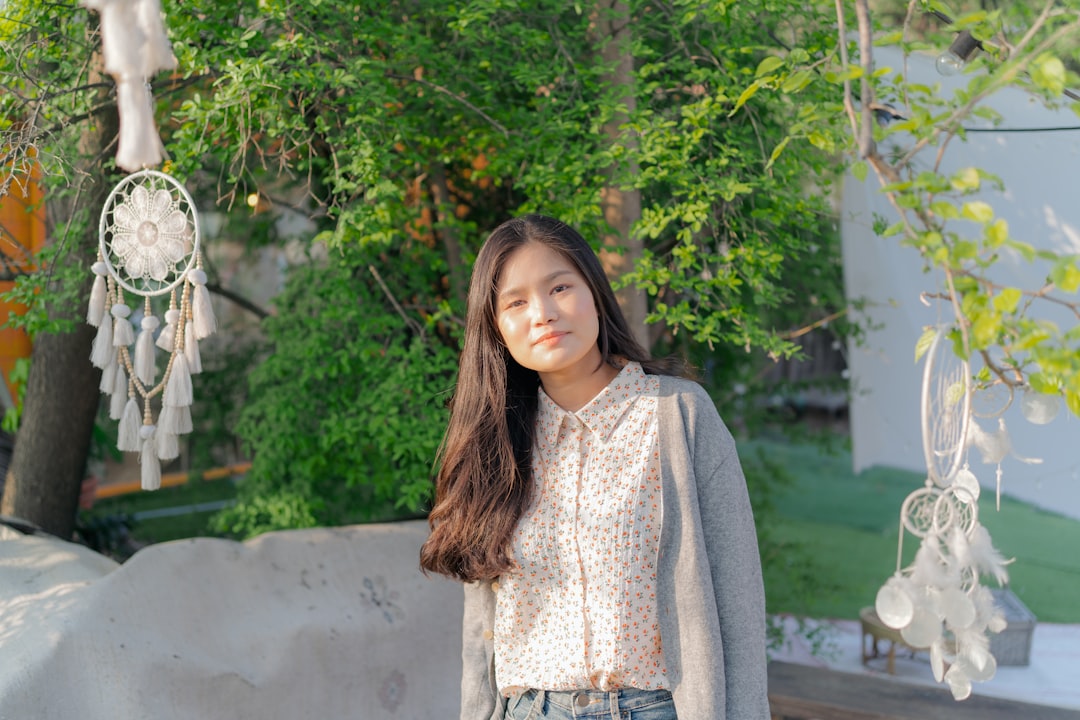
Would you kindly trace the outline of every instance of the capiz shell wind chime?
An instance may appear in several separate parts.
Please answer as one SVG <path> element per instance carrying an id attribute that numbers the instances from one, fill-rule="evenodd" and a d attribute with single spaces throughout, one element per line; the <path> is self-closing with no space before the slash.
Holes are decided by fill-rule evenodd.
<path id="1" fill-rule="evenodd" d="M 203 370 L 198 342 L 217 330 L 202 265 L 198 219 L 194 202 L 181 184 L 166 174 L 152 170 L 141 170 L 122 179 L 107 198 L 100 219 L 98 260 L 92 267 L 95 276 L 86 322 L 98 328 L 91 352 L 91 362 L 102 370 L 101 391 L 110 396 L 110 417 L 119 421 L 118 449 L 140 453 L 142 489 L 151 490 L 161 487 L 160 461 L 179 457 L 179 436 L 191 432 L 192 376 Z M 164 326 L 154 312 L 152 298 L 168 296 L 168 309 L 164 314 Z M 138 314 L 139 331 L 136 337 L 132 319 Z M 159 365 L 157 349 L 165 352 Z M 155 404 L 160 408 L 155 420 Z"/>
<path id="2" fill-rule="evenodd" d="M 965 461 L 975 424 L 971 418 L 972 380 L 969 364 L 951 353 L 945 327 L 937 329 L 926 356 L 922 392 L 923 443 L 928 472 L 924 486 L 910 493 L 901 506 L 896 571 L 879 590 L 874 607 L 883 624 L 898 631 L 910 647 L 929 650 L 932 671 L 936 681 L 947 683 L 956 701 L 969 697 L 973 681 L 987 681 L 996 673 L 996 661 L 990 649 L 989 633 L 1001 632 L 1007 624 L 1003 612 L 996 607 L 990 590 L 980 583 L 980 575 L 992 575 L 1000 585 L 1007 582 L 1006 560 L 993 548 L 988 531 L 980 524 L 978 514 L 979 483 Z M 905 531 L 921 541 L 912 563 L 901 568 Z"/>

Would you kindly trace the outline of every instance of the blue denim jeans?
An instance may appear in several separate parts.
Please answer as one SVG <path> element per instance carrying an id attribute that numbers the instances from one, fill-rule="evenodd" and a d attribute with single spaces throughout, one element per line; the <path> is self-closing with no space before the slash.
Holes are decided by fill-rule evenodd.
<path id="1" fill-rule="evenodd" d="M 506 720 L 571 720 L 579 718 L 590 718 L 596 720 L 678 720 L 670 692 L 666 690 L 656 690 L 648 691 L 629 688 L 610 692 L 594 690 L 560 691 L 529 690 L 508 698 Z"/>

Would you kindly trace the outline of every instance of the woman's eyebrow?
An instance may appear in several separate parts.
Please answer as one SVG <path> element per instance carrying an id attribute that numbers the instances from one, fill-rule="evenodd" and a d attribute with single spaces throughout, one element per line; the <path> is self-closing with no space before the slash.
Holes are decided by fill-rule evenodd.
<path id="1" fill-rule="evenodd" d="M 559 269 L 540 279 L 540 284 L 545 284 L 565 274 L 573 274 L 573 271 L 568 269 Z M 523 290 L 521 287 L 515 287 L 502 290 L 497 297 L 501 299 L 502 298 L 508 296 L 520 294 Z"/>

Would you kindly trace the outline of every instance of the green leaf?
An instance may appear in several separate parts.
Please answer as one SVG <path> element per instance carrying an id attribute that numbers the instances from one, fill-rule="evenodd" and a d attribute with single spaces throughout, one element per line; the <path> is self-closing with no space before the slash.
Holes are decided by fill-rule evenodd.
<path id="1" fill-rule="evenodd" d="M 978 170 L 974 168 L 965 168 L 955 173 L 952 177 L 950 182 L 953 188 L 959 191 L 964 191 L 977 190 L 980 185 L 980 176 Z"/>
<path id="2" fill-rule="evenodd" d="M 785 64 L 782 58 L 775 56 L 768 56 L 761 61 L 758 66 L 755 73 L 755 77 L 760 78 L 772 72 Z"/>
<path id="3" fill-rule="evenodd" d="M 781 142 L 776 145 L 771 154 L 768 162 L 765 169 L 769 169 L 782 153 L 791 139 L 791 136 L 786 136 Z"/>
<path id="4" fill-rule="evenodd" d="M 1059 290 L 1070 293 L 1075 293 L 1080 287 L 1080 269 L 1077 265 L 1077 261 L 1073 258 L 1062 258 L 1051 270 L 1050 277 Z"/>
<path id="5" fill-rule="evenodd" d="M 991 248 L 995 248 L 1000 246 L 1005 243 L 1008 238 L 1008 224 L 1005 219 L 999 218 L 986 227 L 986 245 Z"/>
<path id="6" fill-rule="evenodd" d="M 963 204 L 961 211 L 962 217 L 976 222 L 987 223 L 994 218 L 993 208 L 985 202 L 981 201 L 971 201 Z"/>
<path id="7" fill-rule="evenodd" d="M 805 88 L 812 80 L 814 76 L 809 70 L 799 70 L 790 74 L 781 85 L 781 91 L 786 94 L 792 94 L 797 93 Z"/>
<path id="8" fill-rule="evenodd" d="M 1011 313 L 1015 311 L 1019 302 L 1022 297 L 1021 289 L 1009 287 L 1004 289 L 997 295 L 993 298 L 992 303 L 995 309 L 1001 313 Z"/>
<path id="9" fill-rule="evenodd" d="M 868 172 L 868 165 L 866 161 L 860 160 L 852 165 L 851 170 L 853 176 L 861 182 L 865 182 Z"/>
<path id="10" fill-rule="evenodd" d="M 1066 404 L 1069 410 L 1075 415 L 1080 416 L 1080 393 L 1070 390 L 1066 390 L 1064 393 Z"/>
<path id="11" fill-rule="evenodd" d="M 728 117 L 733 117 L 743 105 L 756 94 L 761 85 L 760 80 L 756 80 L 742 92 L 736 102 L 732 110 L 728 113 Z"/>
<path id="12" fill-rule="evenodd" d="M 1060 95 L 1064 90 L 1066 82 L 1066 73 L 1064 64 L 1060 59 L 1052 55 L 1046 54 L 1037 58 L 1033 64 L 1030 75 L 1035 85 L 1050 92 L 1054 95 Z"/>
<path id="13" fill-rule="evenodd" d="M 915 344 L 915 353 L 914 360 L 916 364 L 929 349 L 933 341 L 937 334 L 938 330 L 935 326 L 927 326 Z"/>
<path id="14" fill-rule="evenodd" d="M 937 216 L 945 220 L 959 218 L 960 212 L 953 203 L 943 200 L 937 200 L 930 204 L 930 210 Z"/>

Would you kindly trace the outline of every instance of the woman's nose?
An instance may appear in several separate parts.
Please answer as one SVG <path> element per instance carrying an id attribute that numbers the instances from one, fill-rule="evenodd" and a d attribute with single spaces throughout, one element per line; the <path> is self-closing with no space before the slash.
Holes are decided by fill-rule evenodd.
<path id="1" fill-rule="evenodd" d="M 536 324 L 545 324 L 553 321 L 557 319 L 558 313 L 556 304 L 553 299 L 545 297 L 537 300 L 533 305 L 533 319 Z"/>

